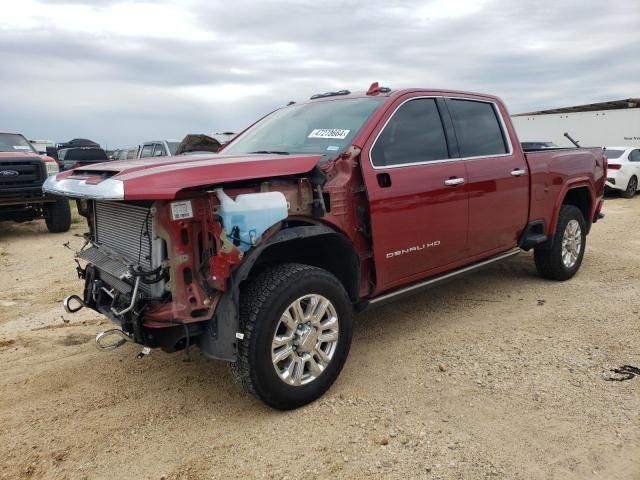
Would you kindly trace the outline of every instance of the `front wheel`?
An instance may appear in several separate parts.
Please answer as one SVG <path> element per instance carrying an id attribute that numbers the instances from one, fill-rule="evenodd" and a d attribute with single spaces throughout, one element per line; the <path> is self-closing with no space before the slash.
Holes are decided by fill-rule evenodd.
<path id="1" fill-rule="evenodd" d="M 294 409 L 311 402 L 323 395 L 330 387 L 338 376 L 346 360 L 350 347 L 352 332 L 352 307 L 346 291 L 337 278 L 325 270 L 301 264 L 284 264 L 267 269 L 257 277 L 241 292 L 240 305 L 241 328 L 244 338 L 238 343 L 238 360 L 232 367 L 232 371 L 246 390 L 273 408 L 284 410 Z"/>
<path id="2" fill-rule="evenodd" d="M 634 197 L 637 191 L 638 187 L 638 182 L 637 177 L 633 176 L 632 176 L 629 181 L 626 190 L 625 190 L 621 192 L 621 196 L 625 198 L 630 198 Z"/>
<path id="3" fill-rule="evenodd" d="M 577 207 L 570 205 L 563 205 L 560 210 L 557 226 L 551 249 L 535 249 L 534 254 L 535 263 L 538 273 L 545 278 L 562 281 L 572 278 L 580 268 L 584 254 L 586 243 L 586 223 L 581 211 Z"/>

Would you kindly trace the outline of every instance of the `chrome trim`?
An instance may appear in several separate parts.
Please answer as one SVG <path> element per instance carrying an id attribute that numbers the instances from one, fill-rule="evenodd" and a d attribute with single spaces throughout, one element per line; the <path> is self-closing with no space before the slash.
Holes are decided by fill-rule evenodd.
<path id="1" fill-rule="evenodd" d="M 515 177 L 517 177 L 522 176 L 526 174 L 526 170 L 521 168 L 519 169 L 515 169 L 511 171 L 511 175 Z"/>
<path id="2" fill-rule="evenodd" d="M 470 272 L 485 266 L 514 256 L 521 252 L 520 247 L 499 255 L 488 259 L 448 273 L 413 284 L 407 287 L 402 288 L 380 296 L 370 300 L 369 304 L 373 305 L 382 303 L 400 295 L 404 295 L 423 288 L 429 287 L 461 274 Z"/>
<path id="3" fill-rule="evenodd" d="M 448 186 L 452 186 L 464 184 L 465 183 L 465 179 L 463 178 L 451 178 L 444 181 L 444 185 Z"/>
<path id="4" fill-rule="evenodd" d="M 110 178 L 102 181 L 96 184 L 87 184 L 85 178 L 64 178 L 59 180 L 54 176 L 49 176 L 43 185 L 43 191 L 46 193 L 74 198 L 105 200 L 124 200 L 124 185 L 122 181 Z"/>
<path id="5" fill-rule="evenodd" d="M 498 106 L 497 102 L 489 100 L 482 100 L 461 96 L 448 96 L 438 95 L 428 96 L 418 96 L 407 99 L 397 106 L 379 131 L 368 151 L 369 162 L 374 170 L 390 169 L 424 165 L 446 163 L 464 160 L 475 160 L 489 158 L 497 158 L 511 156 L 514 154 L 512 142 L 502 115 Z M 493 155 L 488 155 L 468 157 L 459 157 L 426 161 L 385 166 L 374 166 L 372 159 L 372 151 L 382 132 L 390 121 L 401 107 L 409 101 L 419 99 L 436 99 L 438 98 L 445 98 L 453 100 L 466 100 L 492 104 L 499 121 L 503 134 L 508 146 L 508 153 Z"/>
<path id="6" fill-rule="evenodd" d="M 283 382 L 292 386 L 308 385 L 317 379 L 329 366 L 337 349 L 339 338 L 339 318 L 336 310 L 330 300 L 320 294 L 308 294 L 297 299 L 288 306 L 282 314 L 276 327 L 272 341 L 271 352 L 272 363 L 276 373 Z"/>
<path id="7" fill-rule="evenodd" d="M 573 268 L 576 264 L 582 250 L 582 233 L 580 225 L 577 220 L 573 219 L 567 223 L 563 235 L 561 253 L 562 262 L 566 268 Z"/>

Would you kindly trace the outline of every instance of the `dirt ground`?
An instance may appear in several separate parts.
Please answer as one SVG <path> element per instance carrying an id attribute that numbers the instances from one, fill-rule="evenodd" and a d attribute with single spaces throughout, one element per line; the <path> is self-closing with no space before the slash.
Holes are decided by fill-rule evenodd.
<path id="1" fill-rule="evenodd" d="M 48 234 L 42 222 L 0 225 L 0 478 L 75 478 L 200 479 L 210 478 L 481 479 L 640 479 L 640 378 L 619 382 L 604 381 L 610 368 L 627 364 L 640 366 L 640 196 L 632 200 L 609 198 L 605 207 L 606 218 L 593 227 L 581 272 L 571 281 L 560 284 L 537 278 L 530 253 L 456 282 L 357 316 L 351 355 L 337 383 L 319 402 L 293 412 L 276 412 L 244 394 L 232 381 L 226 365 L 205 359 L 195 350 L 190 364 L 183 355 L 158 352 L 137 360 L 138 347 L 129 344 L 110 352 L 99 352 L 93 345 L 94 335 L 109 325 L 96 313 L 65 314 L 60 303 L 65 295 L 80 291 L 71 252 L 63 243 L 79 248 L 84 225 L 77 223 L 69 234 Z"/>

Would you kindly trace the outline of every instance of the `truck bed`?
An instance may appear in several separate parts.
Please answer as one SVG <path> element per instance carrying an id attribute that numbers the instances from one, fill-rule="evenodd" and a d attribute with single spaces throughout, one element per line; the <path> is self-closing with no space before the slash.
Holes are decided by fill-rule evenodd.
<path id="1" fill-rule="evenodd" d="M 543 220 L 545 227 L 545 233 L 552 234 L 555 224 L 555 219 L 551 217 L 557 209 L 555 203 L 564 197 L 564 192 L 571 187 L 583 185 L 592 187 L 589 191 L 596 192 L 602 191 L 606 177 L 605 164 L 602 148 L 569 148 L 545 149 L 525 152 L 525 157 L 529 166 L 531 186 L 530 212 L 529 217 L 531 221 Z M 589 198 L 591 217 L 586 219 L 589 223 L 594 220 L 599 199 Z"/>

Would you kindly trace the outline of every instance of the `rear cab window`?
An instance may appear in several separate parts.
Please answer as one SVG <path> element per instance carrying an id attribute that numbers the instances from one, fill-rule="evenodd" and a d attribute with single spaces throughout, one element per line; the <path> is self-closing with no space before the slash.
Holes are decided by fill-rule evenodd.
<path id="1" fill-rule="evenodd" d="M 502 126 L 496 106 L 492 103 L 475 100 L 452 98 L 447 102 L 451 114 L 457 139 L 460 157 L 464 158 L 510 154 L 507 138 Z"/>

